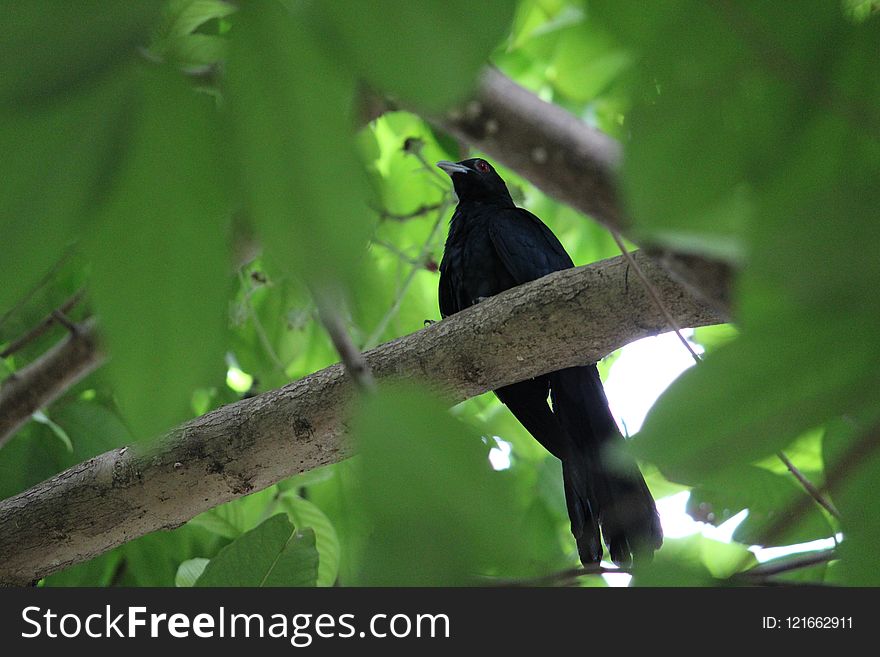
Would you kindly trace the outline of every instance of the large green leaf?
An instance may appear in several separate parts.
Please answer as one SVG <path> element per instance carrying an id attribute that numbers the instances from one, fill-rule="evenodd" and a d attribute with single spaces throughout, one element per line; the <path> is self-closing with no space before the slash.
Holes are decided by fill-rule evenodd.
<path id="1" fill-rule="evenodd" d="M 387 0 L 381 3 L 316 3 L 317 23 L 324 29 L 326 42 L 335 44 L 332 50 L 335 57 L 346 62 L 378 88 L 432 108 L 438 109 L 463 98 L 473 83 L 478 70 L 484 66 L 493 48 L 504 38 L 511 24 L 515 3 L 510 0 L 476 3 L 465 0 L 432 0 L 415 4 L 406 0 Z"/>
<path id="2" fill-rule="evenodd" d="M 280 3 L 250 3 L 233 16 L 226 94 L 239 174 L 245 201 L 259 235 L 266 259 L 274 269 L 291 271 L 313 283 L 352 280 L 357 262 L 363 258 L 370 225 L 366 204 L 362 170 L 355 155 L 351 116 L 354 80 L 351 74 L 338 66 L 300 16 L 287 11 Z"/>
<path id="3" fill-rule="evenodd" d="M 415 389 L 391 388 L 365 400 L 354 424 L 361 460 L 357 463 L 360 480 L 360 503 L 355 512 L 362 523 L 357 564 L 359 583 L 374 585 L 451 585 L 472 582 L 481 574 L 511 574 L 511 567 L 524 561 L 525 546 L 516 531 L 524 511 L 515 502 L 508 478 L 492 470 L 487 458 L 489 448 L 473 429 L 451 418 L 438 400 Z"/>
<path id="4" fill-rule="evenodd" d="M 128 126 L 132 139 L 130 151 L 120 164 L 116 184 L 109 189 L 101 211 L 102 224 L 89 243 L 94 269 L 93 294 L 111 359 L 108 366 L 123 409 L 138 435 L 150 435 L 188 417 L 192 389 L 223 373 L 222 343 L 227 285 L 227 209 L 222 182 L 218 174 L 219 158 L 213 109 L 206 98 L 197 97 L 184 82 L 166 70 L 138 70 L 138 98 Z"/>
<path id="5" fill-rule="evenodd" d="M 0 311 L 6 311 L 67 255 L 69 246 L 78 238 L 93 205 L 111 182 L 120 154 L 125 152 L 130 135 L 119 127 L 126 125 L 125 99 L 130 86 L 123 72 L 115 78 L 81 89 L 77 88 L 62 98 L 37 107 L 0 105 L 0 149 L 4 154 L 0 161 L 0 232 L 3 236 L 3 262 L 8 271 L 16 271 L 16 276 L 8 276 L 0 288 Z"/>
<path id="6" fill-rule="evenodd" d="M 823 456 L 828 470 L 835 473 L 836 488 L 833 492 L 833 500 L 840 512 L 844 538 L 839 550 L 841 559 L 834 570 L 834 583 L 852 586 L 876 586 L 880 584 L 876 556 L 877 545 L 880 540 L 880 523 L 878 519 L 880 511 L 880 498 L 877 493 L 877 484 L 880 479 L 880 438 L 877 431 L 878 413 L 856 418 L 847 418 L 830 426 L 823 441 Z"/>
<path id="7" fill-rule="evenodd" d="M 137 55 L 137 47 L 145 45 L 150 28 L 160 16 L 161 0 L 147 0 L 131 3 L 121 3 L 114 0 L 80 0 L 76 2 L 54 2 L 50 0 L 31 0 L 24 2 L 5 0 L 0 7 L 4 20 L 4 37 L 0 43 L 0 103 L 34 103 L 47 101 L 55 95 L 88 86 Z"/>
<path id="8" fill-rule="evenodd" d="M 318 553 L 315 547 L 315 534 L 312 530 L 296 531 L 284 514 L 279 514 L 268 519 L 254 529 L 244 534 L 220 551 L 207 565 L 194 585 L 201 587 L 226 586 L 249 586 L 253 587 L 274 586 L 315 586 L 318 573 Z"/>

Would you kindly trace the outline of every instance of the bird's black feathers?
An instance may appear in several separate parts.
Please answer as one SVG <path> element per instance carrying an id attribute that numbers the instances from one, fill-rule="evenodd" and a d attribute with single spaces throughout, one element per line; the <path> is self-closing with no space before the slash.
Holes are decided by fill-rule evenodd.
<path id="1" fill-rule="evenodd" d="M 609 409 L 596 365 L 566 368 L 494 391 L 534 438 L 562 462 L 564 491 L 572 530 L 583 563 L 597 563 L 602 557 L 601 533 L 615 563 L 628 563 L 632 558 L 650 554 L 662 544 L 662 532 L 654 502 L 636 464 L 617 453 L 612 461 L 606 455 L 622 438 Z M 502 291 L 574 265 L 556 236 L 533 214 L 515 206 L 503 180 L 485 160 L 477 159 L 438 163 L 451 177 L 460 202 L 451 220 L 449 234 L 440 266 L 439 305 L 444 318 Z"/>

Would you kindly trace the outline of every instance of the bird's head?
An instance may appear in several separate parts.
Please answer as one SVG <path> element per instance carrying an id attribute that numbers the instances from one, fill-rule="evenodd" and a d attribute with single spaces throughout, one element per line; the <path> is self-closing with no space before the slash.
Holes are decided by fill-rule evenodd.
<path id="1" fill-rule="evenodd" d="M 438 167 L 442 169 L 451 177 L 456 194 L 460 202 L 476 201 L 487 202 L 496 202 L 506 205 L 514 205 L 504 181 L 488 162 L 479 158 L 473 158 L 456 163 L 444 160 L 437 163 Z"/>

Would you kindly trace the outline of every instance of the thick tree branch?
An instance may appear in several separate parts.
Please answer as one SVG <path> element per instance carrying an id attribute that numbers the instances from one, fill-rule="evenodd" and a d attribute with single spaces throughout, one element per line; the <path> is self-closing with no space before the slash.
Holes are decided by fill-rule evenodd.
<path id="1" fill-rule="evenodd" d="M 549 195 L 594 218 L 612 230 L 633 238 L 631 224 L 617 194 L 617 177 L 622 157 L 620 144 L 611 137 L 588 125 L 559 106 L 544 101 L 494 69 L 485 70 L 471 100 L 444 115 L 424 115 L 427 119 L 458 139 L 486 153 L 517 172 Z M 697 256 L 680 254 L 654 249 L 650 253 L 657 258 L 676 280 L 694 291 L 726 316 L 730 315 L 730 281 L 733 273 L 727 264 Z M 364 93 L 361 104 L 363 120 L 374 118 L 389 108 L 377 97 Z M 421 114 L 419 108 L 409 108 Z"/>
<path id="2" fill-rule="evenodd" d="M 75 330 L 35 361 L 12 375 L 0 384 L 0 447 L 4 444 L 18 428 L 28 421 L 33 413 L 49 404 L 83 377 L 98 367 L 105 359 L 98 347 L 94 321 L 88 320 L 80 325 L 76 325 Z"/>
<path id="3" fill-rule="evenodd" d="M 174 429 L 156 443 L 113 450 L 71 468 L 0 504 L 0 583 L 23 584 L 92 557 L 122 543 L 161 528 L 171 528 L 220 503 L 263 488 L 293 474 L 337 461 L 351 453 L 345 434 L 353 387 L 339 364 L 264 394 L 223 407 Z M 425 382 L 451 404 L 518 380 L 568 366 L 592 362 L 631 341 L 666 331 L 666 322 L 639 282 L 629 280 L 626 262 L 620 257 L 557 273 L 494 297 L 468 310 L 367 352 L 364 356 L 377 381 L 396 379 Z M 650 258 L 634 254 L 680 326 L 700 326 L 724 321 L 716 312 L 675 283 Z"/>

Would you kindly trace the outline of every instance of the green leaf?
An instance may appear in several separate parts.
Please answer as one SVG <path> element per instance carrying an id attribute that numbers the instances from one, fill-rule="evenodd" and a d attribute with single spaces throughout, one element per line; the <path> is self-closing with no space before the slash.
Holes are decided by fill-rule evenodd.
<path id="1" fill-rule="evenodd" d="M 319 3 L 314 7 L 318 14 L 317 22 L 327 31 L 325 38 L 344 45 L 334 55 L 341 57 L 378 89 L 398 95 L 433 109 L 439 109 L 463 98 L 472 85 L 479 70 L 486 64 L 489 54 L 504 37 L 511 24 L 516 3 L 506 0 L 475 4 L 466 0 L 432 0 L 415 4 L 406 0 L 387 0 L 382 3 Z"/>
<path id="2" fill-rule="evenodd" d="M 415 389 L 389 388 L 365 400 L 353 424 L 361 457 L 358 466 L 360 501 L 349 511 L 361 522 L 355 567 L 359 583 L 373 585 L 452 585 L 472 582 L 480 574 L 511 574 L 511 567 L 524 561 L 525 546 L 515 530 L 524 510 L 515 503 L 510 478 L 492 470 L 488 461 L 488 446 L 473 429 L 453 419 L 433 396 Z"/>
<path id="3" fill-rule="evenodd" d="M 318 553 L 315 547 L 315 534 L 312 530 L 296 531 L 283 513 L 270 518 L 254 529 L 244 534 L 220 551 L 207 565 L 194 585 L 201 587 L 224 586 L 249 586 L 253 587 L 274 586 L 315 586 L 318 573 Z"/>
<path id="4" fill-rule="evenodd" d="M 354 79 L 333 61 L 299 14 L 294 15 L 277 2 L 259 4 L 249 3 L 235 14 L 228 66 L 226 95 L 243 195 L 263 247 L 266 261 L 276 270 L 292 272 L 313 283 L 352 282 L 358 261 L 363 258 L 370 224 L 366 210 L 363 172 L 356 158 L 349 113 L 353 100 Z"/>
<path id="5" fill-rule="evenodd" d="M 839 548 L 840 560 L 834 574 L 835 583 L 851 586 L 878 586 L 880 579 L 876 565 L 876 552 L 880 534 L 880 499 L 877 494 L 877 483 L 880 479 L 880 443 L 877 432 L 877 413 L 857 419 L 847 418 L 832 425 L 826 433 L 823 443 L 823 454 L 827 470 L 836 472 L 837 485 L 833 493 L 833 500 L 840 513 L 844 538 Z"/>
<path id="6" fill-rule="evenodd" d="M 189 416 L 191 390 L 223 372 L 222 345 L 226 293 L 228 284 L 226 238 L 228 211 L 219 172 L 215 117 L 207 99 L 196 96 L 182 80 L 165 70 L 138 70 L 139 96 L 129 127 L 133 138 L 130 151 L 117 170 L 117 178 L 101 210 L 102 225 L 89 242 L 94 271 L 92 291 L 111 359 L 107 366 L 123 409 L 137 435 L 151 435 Z"/>
<path id="7" fill-rule="evenodd" d="M 710 481 L 692 490 L 688 503 L 688 513 L 698 520 L 708 521 L 717 526 L 743 509 L 748 509 L 748 516 L 736 529 L 733 536 L 734 540 L 747 545 L 766 545 L 767 530 L 780 515 L 785 513 L 806 493 L 790 474 L 776 474 L 755 466 L 743 466 L 728 470 L 722 474 L 712 477 Z M 811 505 L 785 534 L 776 538 L 776 543 L 781 545 L 807 542 L 832 536 L 834 531 L 826 518 L 816 505 Z"/>
<path id="8" fill-rule="evenodd" d="M 203 573 L 210 560 L 205 558 L 194 558 L 182 562 L 178 568 L 175 578 L 175 587 L 193 587 L 195 583 Z"/>
<path id="9" fill-rule="evenodd" d="M 743 546 L 735 543 L 724 543 L 706 538 L 700 535 L 694 535 L 679 539 L 665 539 L 663 547 L 655 555 L 653 562 L 637 566 L 634 571 L 632 586 L 716 586 L 723 579 L 754 565 L 756 561 L 754 555 Z"/>
<path id="10" fill-rule="evenodd" d="M 631 443 L 639 456 L 657 464 L 666 475 L 681 483 L 696 485 L 704 481 L 709 475 L 771 455 L 783 448 L 797 435 L 824 422 L 828 417 L 855 404 L 864 397 L 870 370 L 869 348 L 856 346 L 848 353 L 823 361 L 823 367 L 816 367 L 817 358 L 834 340 L 833 333 L 815 330 L 815 326 L 791 323 L 787 336 L 777 336 L 766 333 L 745 335 L 711 354 L 697 367 L 686 371 L 660 398 L 647 416 L 643 428 Z"/>
<path id="11" fill-rule="evenodd" d="M 319 556 L 317 586 L 333 586 L 336 582 L 339 570 L 340 550 L 339 540 L 333 525 L 321 509 L 311 502 L 299 496 L 293 491 L 288 491 L 281 495 L 282 506 L 288 515 L 291 521 L 299 530 L 310 529 L 315 532 L 316 546 Z"/>
<path id="12" fill-rule="evenodd" d="M 126 72 L 122 70 L 118 76 L 83 88 L 74 88 L 63 98 L 41 106 L 0 105 L 0 149 L 4 154 L 0 161 L 0 232 L 3 236 L 4 267 L 17 273 L 0 285 L 0 309 L 4 310 L 14 304 L 44 276 L 69 256 L 71 247 L 90 218 L 93 207 L 110 183 L 121 153 L 125 152 L 129 136 L 120 126 L 126 125 L 125 99 L 130 87 Z"/>
<path id="13" fill-rule="evenodd" d="M 0 45 L 0 104 L 47 102 L 55 95 L 90 86 L 137 55 L 137 47 L 145 45 L 149 31 L 159 16 L 160 0 L 119 3 L 115 0 L 81 0 L 77 2 L 54 2 L 50 0 L 30 0 L 26 2 L 5 1 L 1 4 L 4 18 L 4 37 Z"/>

